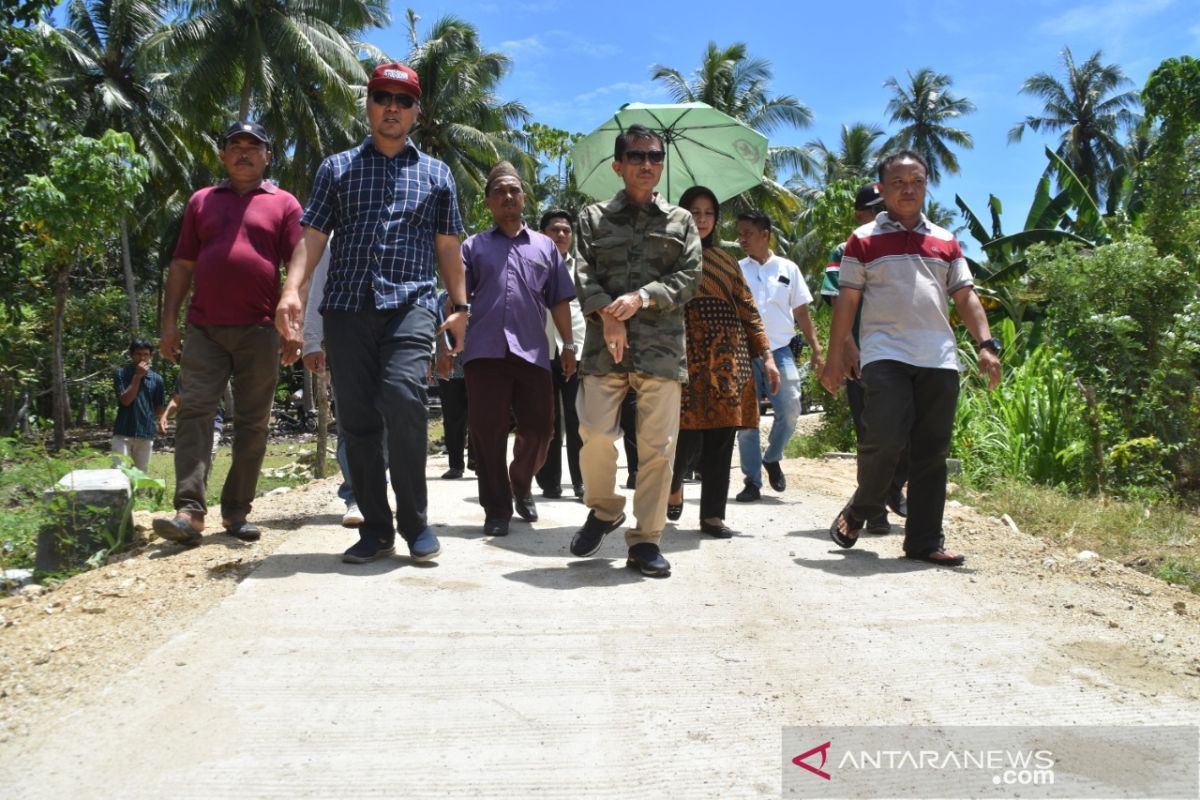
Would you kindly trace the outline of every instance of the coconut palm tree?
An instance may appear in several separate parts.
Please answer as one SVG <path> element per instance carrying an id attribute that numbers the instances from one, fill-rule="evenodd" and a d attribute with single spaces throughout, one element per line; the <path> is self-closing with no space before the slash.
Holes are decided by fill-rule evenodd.
<path id="1" fill-rule="evenodd" d="M 1069 47 L 1064 47 L 1061 54 L 1065 81 L 1045 72 L 1035 74 L 1022 83 L 1021 93 L 1036 96 L 1044 101 L 1042 116 L 1028 116 L 1009 131 L 1009 142 L 1020 142 L 1026 128 L 1033 131 L 1062 132 L 1056 151 L 1098 200 L 1102 200 L 1113 171 L 1125 163 L 1124 148 L 1119 138 L 1121 130 L 1135 125 L 1138 100 L 1136 91 L 1121 89 L 1132 84 L 1118 64 L 1101 64 L 1102 53 L 1098 49 L 1083 64 L 1077 64 Z"/>
<path id="2" fill-rule="evenodd" d="M 821 139 L 810 141 L 806 146 L 811 155 L 811 162 L 816 167 L 815 171 L 807 173 L 805 177 L 814 178 L 826 184 L 846 178 L 854 178 L 864 181 L 873 179 L 876 162 L 880 154 L 880 148 L 876 141 L 884 135 L 883 130 L 875 125 L 859 122 L 852 125 L 843 125 L 837 150 L 830 149 Z"/>
<path id="3" fill-rule="evenodd" d="M 367 77 L 349 37 L 368 28 L 385 28 L 390 22 L 385 0 L 279 0 L 269 3 L 258 0 L 193 0 L 186 4 L 184 17 L 164 27 L 151 41 L 185 69 L 182 86 L 192 120 L 206 126 L 231 115 L 234 105 L 239 120 L 263 115 L 285 97 L 298 106 L 285 129 L 266 127 L 274 141 L 283 141 L 307 120 L 317 119 L 331 111 L 352 116 L 359 114 L 358 102 Z"/>
<path id="4" fill-rule="evenodd" d="M 901 129 L 885 143 L 884 150 L 911 149 L 921 153 L 929 163 L 929 183 L 936 185 L 944 172 L 956 175 L 959 171 L 959 163 L 950 145 L 966 149 L 973 149 L 973 137 L 967 132 L 948 124 L 975 110 L 975 105 L 968 99 L 954 97 L 949 90 L 953 80 L 947 75 L 935 72 L 929 68 L 922 68 L 915 75 L 908 71 L 908 84 L 903 86 L 892 76 L 883 84 L 894 92 L 886 107 L 891 121 L 901 123 Z"/>
<path id="5" fill-rule="evenodd" d="M 158 0 L 71 0 L 66 7 L 66 27 L 56 29 L 44 24 L 38 27 L 55 59 L 53 83 L 75 101 L 73 116 L 83 135 L 97 138 L 110 129 L 131 134 L 139 152 L 148 160 L 153 181 L 152 196 L 158 199 L 185 185 L 194 163 L 193 153 L 203 150 L 204 142 L 175 110 L 176 98 L 165 78 L 169 73 L 156 64 L 147 47 L 148 40 L 162 25 L 162 3 Z M 130 308 L 131 331 L 139 329 L 136 283 L 132 263 L 128 221 L 122 218 L 119 225 L 122 262 Z"/>
<path id="6" fill-rule="evenodd" d="M 529 184 L 535 180 L 536 161 L 526 150 L 522 126 L 531 119 L 528 110 L 518 101 L 502 101 L 495 96 L 495 88 L 512 65 L 509 57 L 499 52 L 486 51 L 482 48 L 477 29 L 455 16 L 445 16 L 435 22 L 424 39 L 419 39 L 416 27 L 419 17 L 410 9 L 408 13 L 409 33 L 412 48 L 405 62 L 417 73 L 422 88 L 421 113 L 411 133 L 414 143 L 424 151 L 446 163 L 454 176 L 464 216 L 482 194 L 488 172 L 500 160 L 510 160 Z"/>

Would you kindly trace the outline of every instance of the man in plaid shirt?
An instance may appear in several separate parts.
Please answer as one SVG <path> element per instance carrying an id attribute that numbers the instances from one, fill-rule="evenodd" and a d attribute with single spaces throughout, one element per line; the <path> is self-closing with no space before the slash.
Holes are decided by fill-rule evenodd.
<path id="1" fill-rule="evenodd" d="M 455 354 L 463 349 L 468 313 L 459 237 L 463 231 L 453 179 L 447 165 L 417 150 L 407 136 L 419 115 L 421 91 L 417 75 L 407 66 L 392 63 L 377 66 L 368 85 L 367 115 L 372 134 L 359 146 L 327 158 L 317 172 L 311 197 L 301 220 L 305 234 L 292 256 L 275 321 L 294 361 L 301 351 L 304 288 L 333 231 L 329 269 L 321 306 L 329 365 L 340 407 L 341 434 L 346 437 L 348 467 L 363 521 L 358 529 L 360 540 L 343 554 L 345 563 L 365 563 L 393 554 L 396 529 L 404 537 L 413 560 L 428 561 L 440 554 L 440 545 L 426 520 L 425 456 L 427 447 L 426 382 L 434 335 L 445 333 Z M 440 327 L 436 324 L 435 261 L 451 300 L 451 312 Z M 385 417 L 390 476 L 397 503 L 394 525 L 388 503 L 382 445 Z"/>

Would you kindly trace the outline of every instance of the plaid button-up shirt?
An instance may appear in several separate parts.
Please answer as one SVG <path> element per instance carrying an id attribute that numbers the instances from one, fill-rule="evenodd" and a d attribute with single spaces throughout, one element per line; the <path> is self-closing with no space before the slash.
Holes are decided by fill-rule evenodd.
<path id="1" fill-rule="evenodd" d="M 376 308 L 386 309 L 415 304 L 436 311 L 436 275 L 435 234 L 460 235 L 464 230 L 457 204 L 455 183 L 447 165 L 421 152 L 410 141 L 404 150 L 391 159 L 375 149 L 369 136 L 361 145 L 326 158 L 318 170 L 309 202 L 300 222 L 326 234 L 337 233 L 330 241 L 331 259 L 320 311 L 358 311 L 369 306 L 370 291 Z"/>

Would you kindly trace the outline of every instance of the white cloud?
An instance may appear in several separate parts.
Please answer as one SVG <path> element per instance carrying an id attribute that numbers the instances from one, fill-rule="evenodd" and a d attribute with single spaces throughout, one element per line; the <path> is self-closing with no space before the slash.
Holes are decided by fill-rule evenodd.
<path id="1" fill-rule="evenodd" d="M 639 101 L 664 101 L 668 96 L 666 88 L 660 84 L 652 81 L 637 82 L 619 82 L 605 86 L 599 87 L 588 92 L 576 95 L 574 99 L 578 103 L 587 103 L 597 100 L 618 97 L 624 102 Z"/>
<path id="2" fill-rule="evenodd" d="M 1177 0 L 1109 0 L 1098 4 L 1090 4 L 1076 7 L 1043 22 L 1038 26 L 1041 33 L 1062 36 L 1067 36 L 1080 33 L 1117 32 L 1125 30 L 1138 18 L 1152 16 L 1174 5 Z"/>
<path id="3" fill-rule="evenodd" d="M 530 59 L 551 58 L 561 58 L 565 56 L 578 56 L 594 59 L 610 58 L 620 52 L 620 48 L 616 45 L 599 42 L 562 30 L 551 30 L 536 36 L 531 36 L 524 39 L 501 42 L 500 49 L 512 55 Z"/>

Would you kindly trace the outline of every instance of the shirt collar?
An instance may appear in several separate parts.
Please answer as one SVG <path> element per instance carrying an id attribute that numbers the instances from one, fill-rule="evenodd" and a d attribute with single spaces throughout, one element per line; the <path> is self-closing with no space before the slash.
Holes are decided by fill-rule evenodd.
<path id="1" fill-rule="evenodd" d="M 607 205 L 605 212 L 609 215 L 615 215 L 620 214 L 624 210 L 635 208 L 630 202 L 625 190 L 621 189 Z M 652 195 L 650 203 L 645 207 L 657 209 L 659 213 L 667 214 L 670 207 L 670 205 L 660 193 L 656 192 Z"/>
<path id="2" fill-rule="evenodd" d="M 409 136 L 406 141 L 405 147 L 397 154 L 396 158 L 402 158 L 406 160 L 414 160 L 419 157 L 420 152 Z M 372 152 L 385 158 L 389 158 L 378 150 L 374 145 L 372 136 L 368 135 L 364 140 L 361 146 L 363 150 Z"/>
<path id="3" fill-rule="evenodd" d="M 264 179 L 259 186 L 253 192 L 263 191 L 269 194 L 274 194 L 278 192 L 278 188 L 270 180 Z M 214 188 L 219 191 L 234 191 L 230 180 L 226 178 L 216 185 Z"/>
<path id="4" fill-rule="evenodd" d="M 760 262 L 752 256 L 747 255 L 747 260 L 753 264 L 760 267 L 764 267 L 768 265 L 777 257 L 772 250 L 768 250 L 767 258 L 764 261 Z"/>
<path id="5" fill-rule="evenodd" d="M 515 236 L 511 237 L 507 236 L 497 225 L 493 225 L 489 232 L 493 235 L 512 241 L 521 240 L 526 242 L 530 240 L 529 227 L 523 222 L 521 228 Z"/>
<path id="6" fill-rule="evenodd" d="M 896 231 L 909 231 L 926 234 L 931 232 L 930 222 L 926 216 L 922 213 L 918 222 L 910 229 L 894 219 L 885 211 L 876 216 L 876 224 L 885 230 Z"/>

